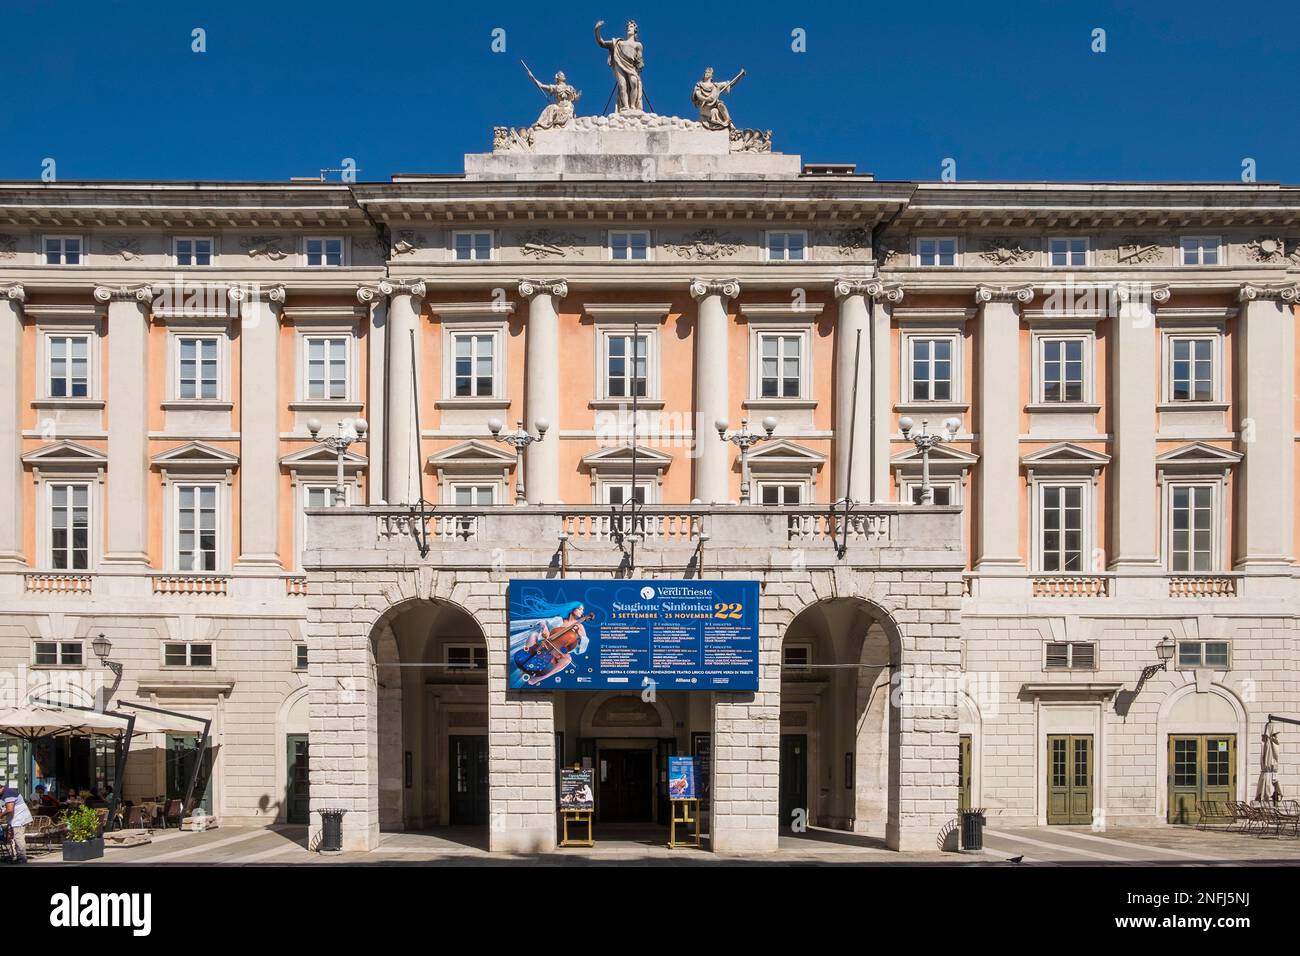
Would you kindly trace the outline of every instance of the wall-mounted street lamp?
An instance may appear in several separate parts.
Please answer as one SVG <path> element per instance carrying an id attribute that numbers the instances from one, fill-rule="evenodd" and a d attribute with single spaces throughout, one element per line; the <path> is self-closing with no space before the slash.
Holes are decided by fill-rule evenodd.
<path id="1" fill-rule="evenodd" d="M 904 438 L 912 441 L 922 457 L 922 505 L 933 505 L 933 488 L 930 483 L 929 462 L 930 450 L 946 440 L 951 442 L 960 428 L 961 422 L 957 417 L 950 417 L 944 421 L 945 435 L 932 435 L 927 432 L 928 420 L 922 419 L 920 433 L 913 435 L 914 420 L 909 417 L 902 417 L 899 421 L 900 429 Z"/>
<path id="2" fill-rule="evenodd" d="M 526 503 L 523 461 L 523 452 L 531 443 L 543 441 L 550 423 L 544 419 L 535 419 L 536 437 L 525 431 L 523 419 L 518 421 L 516 430 L 512 433 L 502 434 L 503 422 L 498 418 L 489 419 L 488 427 L 494 440 L 510 445 L 515 448 L 516 460 L 516 486 L 515 501 L 516 505 L 522 505 Z"/>
<path id="3" fill-rule="evenodd" d="M 118 677 L 122 676 L 123 667 L 121 663 L 107 659 L 112 649 L 112 642 L 101 632 L 92 640 L 91 645 L 93 652 L 103 665 L 107 667 Z"/>
<path id="4" fill-rule="evenodd" d="M 760 435 L 749 431 L 748 419 L 742 419 L 741 430 L 727 434 L 728 420 L 719 418 L 715 423 L 720 439 L 736 444 L 740 451 L 742 475 L 740 504 L 745 505 L 751 501 L 748 453 L 750 447 L 763 441 L 771 439 L 778 422 L 774 417 L 768 416 L 761 421 L 765 434 Z"/>
<path id="5" fill-rule="evenodd" d="M 320 420 L 313 418 L 308 420 L 307 427 L 313 440 L 335 451 L 337 464 L 336 483 L 334 490 L 334 507 L 343 507 L 346 503 L 346 491 L 344 475 L 344 463 L 347 450 L 352 443 L 364 438 L 368 430 L 368 422 L 363 418 L 359 417 L 355 419 L 346 419 L 338 422 L 336 434 L 318 438 L 322 426 Z"/>
<path id="6" fill-rule="evenodd" d="M 1160 671 L 1166 671 L 1169 662 L 1173 657 L 1176 644 L 1170 637 L 1166 636 L 1159 641 L 1155 646 L 1159 660 L 1158 663 L 1147 665 L 1142 672 L 1140 683 L 1144 683 Z"/>

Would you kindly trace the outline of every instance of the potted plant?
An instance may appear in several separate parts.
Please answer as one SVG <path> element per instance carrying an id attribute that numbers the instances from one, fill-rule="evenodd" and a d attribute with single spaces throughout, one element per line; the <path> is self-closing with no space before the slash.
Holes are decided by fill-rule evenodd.
<path id="1" fill-rule="evenodd" d="M 104 857 L 104 840 L 101 832 L 99 816 L 93 808 L 84 805 L 74 809 L 62 811 L 61 819 L 66 828 L 66 833 L 62 846 L 62 857 L 65 862 L 80 862 Z"/>

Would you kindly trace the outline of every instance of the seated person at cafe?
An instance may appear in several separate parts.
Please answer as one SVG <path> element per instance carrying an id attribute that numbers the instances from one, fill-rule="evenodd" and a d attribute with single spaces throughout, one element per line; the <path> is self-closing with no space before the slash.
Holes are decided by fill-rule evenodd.
<path id="1" fill-rule="evenodd" d="M 34 790 L 33 795 L 33 802 L 41 806 L 49 807 L 58 805 L 58 800 L 49 793 L 44 785 L 37 785 Z"/>

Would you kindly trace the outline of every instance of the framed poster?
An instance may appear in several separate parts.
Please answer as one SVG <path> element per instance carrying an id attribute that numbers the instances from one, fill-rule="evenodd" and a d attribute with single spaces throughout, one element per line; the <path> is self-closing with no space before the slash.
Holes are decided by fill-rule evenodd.
<path id="1" fill-rule="evenodd" d="M 713 581 L 516 579 L 509 584 L 509 649 L 507 660 L 509 686 L 516 689 L 639 690 L 652 686 L 662 690 L 711 691 L 756 691 L 758 687 L 758 582 L 750 580 Z"/>
<path id="2" fill-rule="evenodd" d="M 669 756 L 668 785 L 669 798 L 674 800 L 697 799 L 699 795 L 697 791 L 696 780 L 696 758 L 687 756 Z"/>
<path id="3" fill-rule="evenodd" d="M 593 811 L 594 807 L 593 770 L 589 768 L 566 768 L 560 770 L 560 790 L 559 809 L 563 811 Z"/>

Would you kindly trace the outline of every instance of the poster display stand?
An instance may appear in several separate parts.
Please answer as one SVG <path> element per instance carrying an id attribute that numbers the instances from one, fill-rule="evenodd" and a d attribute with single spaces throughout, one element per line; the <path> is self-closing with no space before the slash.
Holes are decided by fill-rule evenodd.
<path id="1" fill-rule="evenodd" d="M 579 846 L 594 847 L 593 828 L 594 802 L 593 775 L 591 767 L 574 766 L 560 770 L 560 794 L 561 838 L 559 843 L 561 847 Z M 576 833 L 571 835 L 571 825 Z"/>
<path id="2" fill-rule="evenodd" d="M 594 846 L 592 823 L 593 811 L 587 810 L 562 810 L 562 837 L 559 844 L 562 847 L 590 847 Z M 577 835 L 570 836 L 570 825 L 575 827 Z M 581 835 L 585 827 L 585 836 Z"/>
<path id="3" fill-rule="evenodd" d="M 671 800 L 672 810 L 670 820 L 670 831 L 668 844 L 670 848 L 688 847 L 701 848 L 700 831 L 700 801 L 696 798 L 689 799 L 675 799 Z M 680 824 L 686 832 L 680 840 L 677 832 Z"/>

